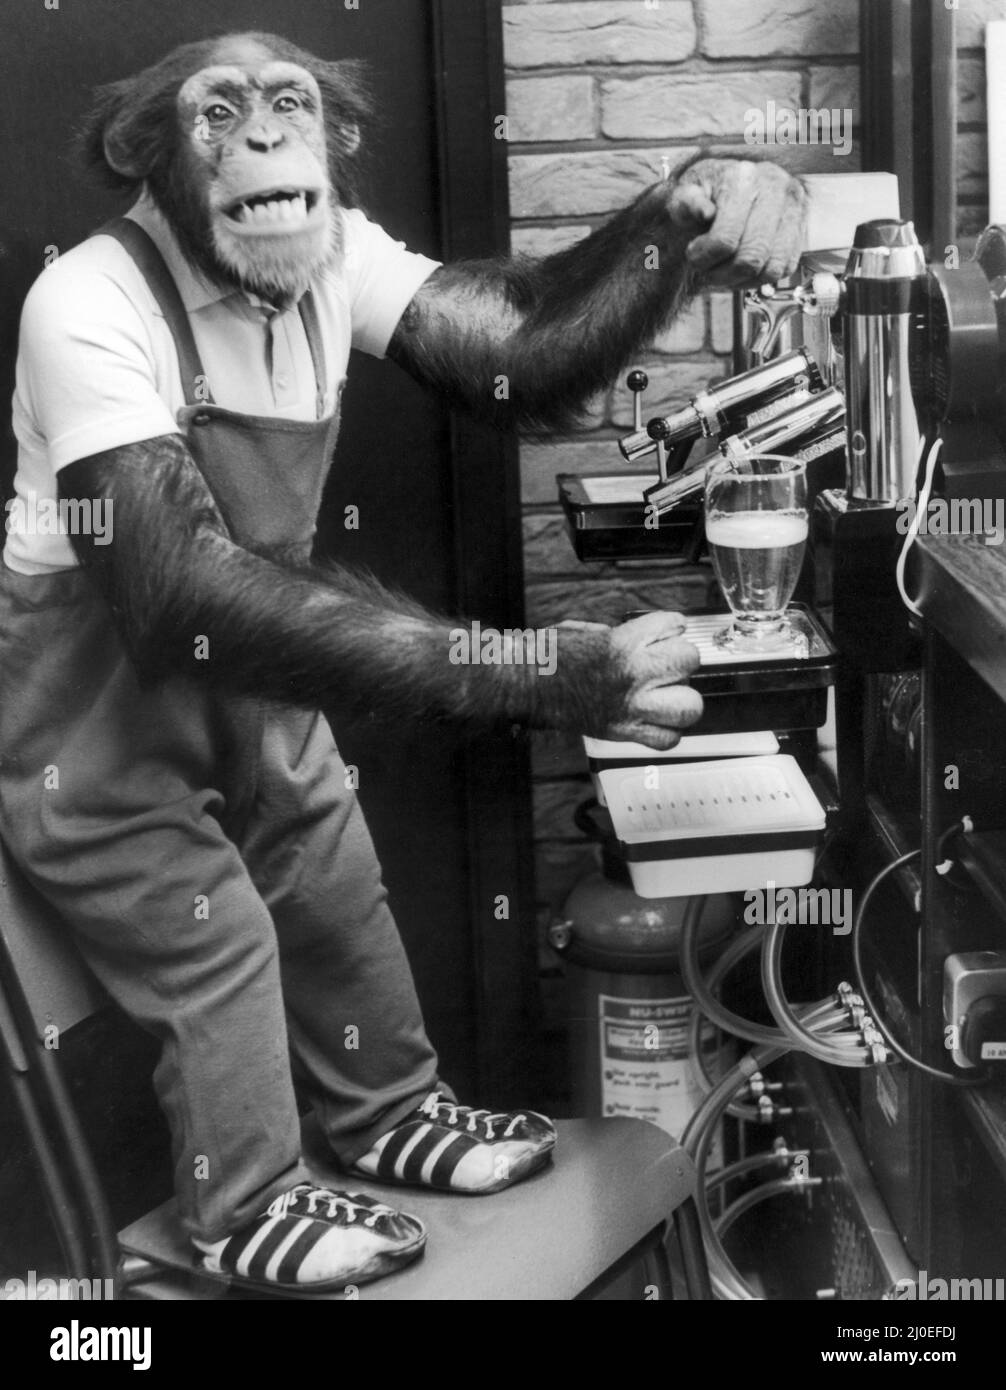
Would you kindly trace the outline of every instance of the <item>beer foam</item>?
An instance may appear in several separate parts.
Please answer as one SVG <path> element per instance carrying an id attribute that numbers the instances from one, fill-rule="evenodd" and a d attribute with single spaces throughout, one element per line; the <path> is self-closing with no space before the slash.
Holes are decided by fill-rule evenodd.
<path id="1" fill-rule="evenodd" d="M 759 549 L 782 548 L 804 543 L 808 534 L 808 521 L 806 515 L 779 512 L 749 511 L 709 516 L 706 522 L 706 536 L 709 544 L 734 549 Z"/>

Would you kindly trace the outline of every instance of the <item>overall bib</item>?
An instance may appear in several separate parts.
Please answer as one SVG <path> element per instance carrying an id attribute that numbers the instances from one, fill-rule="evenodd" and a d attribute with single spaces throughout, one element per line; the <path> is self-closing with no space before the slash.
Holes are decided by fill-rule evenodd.
<path id="1" fill-rule="evenodd" d="M 350 1164 L 437 1086 L 437 1058 L 426 1036 L 408 962 L 389 908 L 372 842 L 326 721 L 319 713 L 223 695 L 181 676 L 141 691 L 98 589 L 81 568 L 28 577 L 0 565 L 0 834 L 27 877 L 68 923 L 89 966 L 123 1010 L 163 1041 L 154 1083 L 171 1127 L 176 1191 L 185 1228 L 200 1239 L 216 1240 L 257 1216 L 273 1197 L 304 1178 L 292 1068 L 337 1156 Z M 161 255 L 141 228 L 124 219 L 102 230 L 122 242 L 145 276 L 174 337 L 186 401 L 177 422 L 237 544 L 277 557 L 308 558 L 339 416 L 307 422 L 239 415 L 202 400 L 206 381 L 185 309 Z M 324 352 L 311 294 L 299 306 L 314 364 L 320 415 L 325 387 Z"/>

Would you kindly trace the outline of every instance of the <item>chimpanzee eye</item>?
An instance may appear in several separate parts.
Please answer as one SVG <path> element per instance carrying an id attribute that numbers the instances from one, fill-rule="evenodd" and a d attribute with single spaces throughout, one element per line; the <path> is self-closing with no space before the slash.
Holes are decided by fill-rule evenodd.
<path id="1" fill-rule="evenodd" d="M 275 100 L 273 110 L 280 114 L 288 114 L 299 109 L 302 104 L 298 98 L 290 94 L 284 94 Z"/>

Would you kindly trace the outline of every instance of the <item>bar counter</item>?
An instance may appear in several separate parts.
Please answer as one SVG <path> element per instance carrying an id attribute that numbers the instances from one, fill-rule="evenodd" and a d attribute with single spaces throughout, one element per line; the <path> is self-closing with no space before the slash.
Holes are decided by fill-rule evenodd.
<path id="1" fill-rule="evenodd" d="M 919 536 L 914 548 L 915 592 L 926 619 L 1001 699 L 1006 700 L 1006 546 L 987 543 L 984 536 Z"/>

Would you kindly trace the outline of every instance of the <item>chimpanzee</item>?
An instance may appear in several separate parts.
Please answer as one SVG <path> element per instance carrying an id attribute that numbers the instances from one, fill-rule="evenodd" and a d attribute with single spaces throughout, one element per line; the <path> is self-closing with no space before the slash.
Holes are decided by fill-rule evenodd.
<path id="1" fill-rule="evenodd" d="M 800 183 L 767 163 L 699 158 L 647 191 L 579 245 L 543 260 L 504 258 L 444 266 L 404 249 L 360 209 L 357 178 L 370 105 L 356 65 L 319 60 L 274 35 L 250 33 L 186 44 L 149 69 L 100 90 L 83 141 L 92 166 L 135 199 L 128 211 L 43 271 L 23 308 L 14 415 L 20 455 L 15 489 L 26 514 L 43 500 L 79 521 L 103 505 L 111 527 L 11 528 L 0 585 L 0 832 L 18 864 L 69 925 L 90 968 L 124 1009 L 163 1044 L 155 1082 L 171 1128 L 178 1209 L 201 1268 L 259 1289 L 320 1291 L 379 1276 L 423 1250 L 421 1222 L 366 1195 L 319 1187 L 302 1161 L 295 1080 L 312 1103 L 323 1134 L 345 1172 L 466 1193 L 495 1192 L 547 1163 L 556 1135 L 550 1120 L 531 1111 L 496 1113 L 462 1106 L 438 1075 L 367 828 L 321 709 L 446 718 L 472 724 L 512 720 L 671 747 L 702 710 L 686 679 L 698 663 L 679 614 L 651 615 L 618 627 L 562 624 L 554 672 L 521 661 L 460 665 L 449 659 L 453 623 L 358 571 L 312 561 L 312 539 L 351 347 L 390 359 L 451 402 L 499 425 L 543 432 L 568 422 L 703 284 L 779 278 L 796 265 L 805 197 Z"/>

